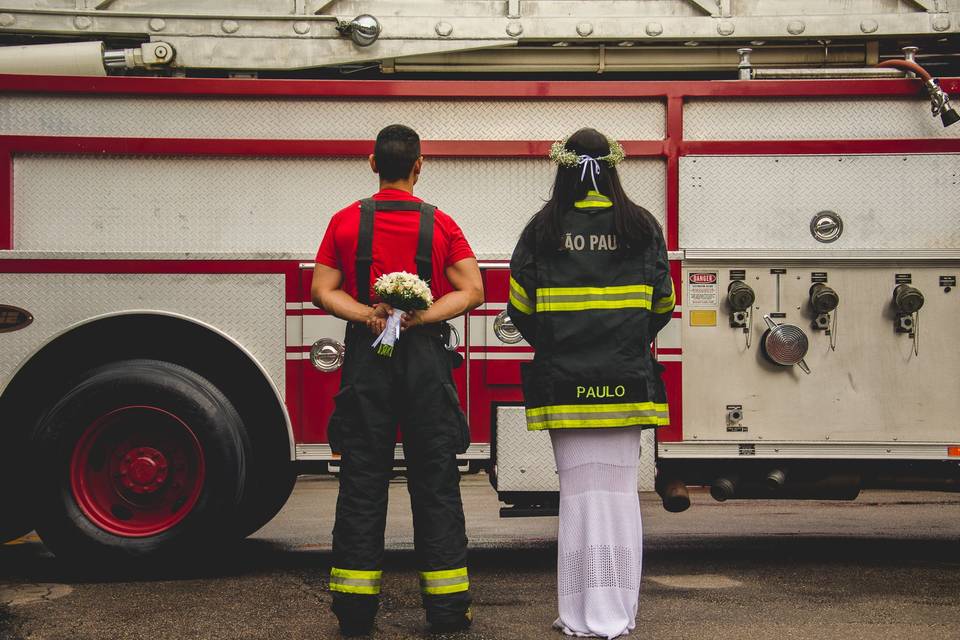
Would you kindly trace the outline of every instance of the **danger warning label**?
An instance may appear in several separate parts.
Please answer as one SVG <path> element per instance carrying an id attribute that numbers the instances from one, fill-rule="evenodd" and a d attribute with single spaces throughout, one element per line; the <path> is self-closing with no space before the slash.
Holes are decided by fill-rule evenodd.
<path id="1" fill-rule="evenodd" d="M 686 296 L 684 300 L 684 306 L 695 308 L 715 308 L 719 306 L 719 294 L 718 273 L 714 271 L 689 272 L 688 277 Z"/>

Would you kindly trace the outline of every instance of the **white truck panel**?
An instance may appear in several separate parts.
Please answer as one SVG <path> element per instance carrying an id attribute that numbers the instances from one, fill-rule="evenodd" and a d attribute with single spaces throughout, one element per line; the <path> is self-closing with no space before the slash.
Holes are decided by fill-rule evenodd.
<path id="1" fill-rule="evenodd" d="M 190 98 L 151 96 L 37 95 L 8 94 L 0 96 L 0 133 L 11 135 L 46 135 L 164 138 L 295 139 L 371 140 L 382 127 L 399 122 L 412 127 L 426 140 L 528 140 L 561 139 L 587 124 L 621 140 L 662 140 L 665 130 L 665 106 L 660 99 L 601 100 L 541 99 L 450 99 L 262 98 Z"/>
<path id="2" fill-rule="evenodd" d="M 284 280 L 281 274 L 240 275 L 236 274 L 0 274 L 0 289 L 3 293 L 3 303 L 26 309 L 35 317 L 33 323 L 21 330 L 5 334 L 0 359 L 0 393 L 24 362 L 50 340 L 70 328 L 100 316 L 136 311 L 153 311 L 184 316 L 211 326 L 244 347 L 268 374 L 281 395 L 285 389 Z M 142 341 L 150 341 L 154 337 L 144 334 Z"/>
<path id="3" fill-rule="evenodd" d="M 684 263 L 683 388 L 684 445 L 668 443 L 675 450 L 712 446 L 706 441 L 757 442 L 773 448 L 777 443 L 806 442 L 827 449 L 846 443 L 960 443 L 960 395 L 956 386 L 960 376 L 960 361 L 957 357 L 956 319 L 960 313 L 960 290 L 944 291 L 938 277 L 960 275 L 958 262 L 934 264 L 902 262 L 844 265 L 829 262 L 697 263 Z M 777 276 L 770 273 L 771 268 L 787 268 L 780 278 L 780 309 L 787 317 L 775 321 L 795 325 L 804 330 L 810 343 L 806 361 L 813 373 L 771 364 L 760 354 L 760 341 L 766 327 L 761 315 L 777 310 Z M 906 334 L 895 334 L 892 298 L 896 274 L 911 274 L 913 285 L 925 295 L 925 303 L 919 314 L 919 356 L 913 353 L 913 340 Z M 840 297 L 836 350 L 831 351 L 827 334 L 810 329 L 814 315 L 807 304 L 812 272 L 827 272 L 829 285 Z M 748 350 L 742 329 L 730 328 L 725 297 L 731 269 L 746 269 L 745 280 L 756 292 L 752 321 L 752 345 Z M 711 307 L 690 300 L 688 280 L 690 272 L 717 272 L 718 280 L 717 326 L 691 326 L 691 313 Z M 742 405 L 744 431 L 728 431 L 727 405 Z M 858 446 L 844 448 L 850 458 L 863 453 Z M 939 457 L 947 457 L 946 447 L 939 448 Z"/>
<path id="4" fill-rule="evenodd" d="M 20 155 L 14 157 L 14 247 L 23 251 L 300 254 L 303 258 L 312 259 L 332 213 L 376 189 L 376 179 L 363 158 L 265 158 L 166 156 Z M 416 193 L 449 213 L 459 223 L 477 255 L 487 259 L 508 258 L 524 225 L 548 197 L 556 167 L 543 158 L 429 158 Z M 620 169 L 626 192 L 663 222 L 665 162 L 659 159 L 637 158 L 626 161 Z"/>
<path id="5" fill-rule="evenodd" d="M 861 98 L 726 98 L 720 99 L 690 99 L 684 103 L 684 139 L 689 140 L 823 140 L 945 138 L 960 136 L 960 129 L 943 127 L 939 118 L 931 115 L 928 100 L 921 98 L 879 97 Z"/>
<path id="6" fill-rule="evenodd" d="M 894 249 L 898 250 L 960 248 L 960 210 L 955 206 L 960 192 L 960 154 L 905 155 L 683 156 L 680 165 L 680 244 L 683 249 L 777 249 L 781 250 L 800 249 L 827 252 L 854 249 Z M 841 215 L 844 231 L 837 241 L 827 244 L 816 241 L 809 228 L 815 214 L 827 210 Z"/>

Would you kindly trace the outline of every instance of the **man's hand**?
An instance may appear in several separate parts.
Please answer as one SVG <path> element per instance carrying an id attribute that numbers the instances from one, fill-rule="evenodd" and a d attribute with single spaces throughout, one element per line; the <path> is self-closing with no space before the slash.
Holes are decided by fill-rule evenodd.
<path id="1" fill-rule="evenodd" d="M 422 311 L 415 310 L 413 311 L 404 313 L 401 320 L 401 332 L 424 324 L 423 313 Z"/>
<path id="2" fill-rule="evenodd" d="M 394 311 L 390 305 L 381 302 L 370 308 L 369 316 L 366 320 L 366 324 L 374 335 L 378 335 L 383 332 L 386 326 L 386 320 L 391 314 Z"/>

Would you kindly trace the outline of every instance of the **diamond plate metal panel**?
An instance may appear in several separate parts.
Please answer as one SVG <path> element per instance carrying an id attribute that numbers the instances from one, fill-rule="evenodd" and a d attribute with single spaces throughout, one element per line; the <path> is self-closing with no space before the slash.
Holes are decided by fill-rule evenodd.
<path id="1" fill-rule="evenodd" d="M 929 100 L 920 99 L 889 98 L 868 98 L 790 99 L 692 99 L 684 105 L 684 137 L 688 140 L 780 140 L 803 139 L 880 139 L 960 137 L 960 129 L 943 127 L 939 118 L 931 116 Z"/>
<path id="2" fill-rule="evenodd" d="M 526 491 L 559 491 L 559 483 L 549 433 L 544 431 L 528 432 L 524 407 L 497 407 L 497 490 L 501 492 Z M 644 430 L 642 437 L 642 447 L 637 490 L 653 492 L 655 476 L 655 435 L 653 430 Z"/>
<path id="3" fill-rule="evenodd" d="M 501 492 L 514 491 L 559 491 L 559 482 L 549 433 L 545 431 L 532 432 L 527 430 L 524 407 L 498 407 L 496 436 L 497 442 L 497 458 L 496 462 L 497 490 Z"/>
<path id="4" fill-rule="evenodd" d="M 184 315 L 204 322 L 225 333 L 244 347 L 258 360 L 282 394 L 285 387 L 285 296 L 283 276 L 278 274 L 232 275 L 61 274 L 0 274 L 0 301 L 29 310 L 34 315 L 35 321 L 23 330 L 0 335 L 0 387 L 4 387 L 20 364 L 51 338 L 71 326 L 97 316 L 130 310 L 157 310 Z"/>
<path id="5" fill-rule="evenodd" d="M 956 205 L 960 192 L 960 154 L 935 155 L 819 156 L 750 156 L 722 157 L 690 156 L 680 159 L 680 243 L 683 248 L 797 249 L 816 250 L 875 249 L 940 249 L 960 247 L 960 210 Z M 829 245 L 814 240 L 809 227 L 814 214 L 826 210 L 836 212 L 843 220 L 843 234 Z"/>
<path id="6" fill-rule="evenodd" d="M 272 158 L 25 155 L 14 159 L 14 246 L 20 250 L 71 251 L 293 253 L 312 259 L 330 216 L 341 207 L 376 190 L 375 178 L 362 158 Z M 555 167 L 544 159 L 490 158 L 440 158 L 428 160 L 416 193 L 450 213 L 463 229 L 478 256 L 485 258 L 509 258 L 523 225 L 549 195 Z M 664 201 L 664 162 L 658 159 L 637 158 L 624 163 L 620 171 L 626 191 L 663 221 Z"/>
<path id="7" fill-rule="evenodd" d="M 614 137 L 625 139 L 663 139 L 666 115 L 660 100 L 604 100 L 440 99 L 434 100 L 262 98 L 235 99 L 134 96 L 11 95 L 0 96 L 0 133 L 18 135 L 99 136 L 189 138 L 318 139 L 373 139 L 380 128 L 398 122 L 411 126 L 425 139 L 446 140 L 471 139 L 494 140 L 554 140 L 568 135 L 586 123 Z"/>
<path id="8" fill-rule="evenodd" d="M 656 468 L 655 452 L 656 448 L 655 431 L 651 429 L 643 431 L 641 442 L 641 449 L 640 464 L 638 474 L 638 487 L 639 491 L 654 491 Z"/>

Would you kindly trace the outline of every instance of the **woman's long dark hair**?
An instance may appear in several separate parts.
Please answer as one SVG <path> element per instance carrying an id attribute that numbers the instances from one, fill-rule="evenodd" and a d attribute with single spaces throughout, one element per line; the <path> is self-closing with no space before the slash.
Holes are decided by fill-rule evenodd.
<path id="1" fill-rule="evenodd" d="M 571 167 L 558 166 L 551 196 L 540 211 L 533 216 L 523 233 L 525 239 L 540 252 L 554 248 L 561 250 L 563 246 L 561 222 L 564 214 L 572 208 L 575 202 L 584 199 L 593 186 L 589 169 L 581 181 L 583 166 Z M 594 176 L 599 191 L 613 202 L 615 229 L 619 239 L 620 250 L 638 254 L 649 246 L 655 236 L 662 233 L 659 224 L 649 211 L 631 201 L 624 191 L 616 169 L 601 161 L 599 174 Z M 565 147 L 578 156 L 585 155 L 595 158 L 603 157 L 610 152 L 609 143 L 604 135 L 592 128 L 584 128 L 571 135 Z"/>

